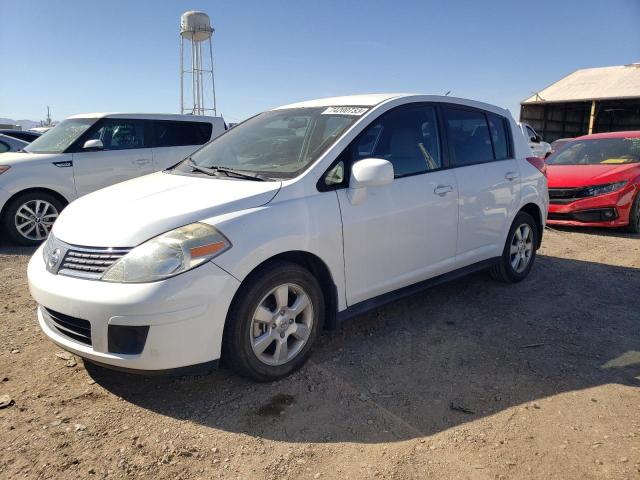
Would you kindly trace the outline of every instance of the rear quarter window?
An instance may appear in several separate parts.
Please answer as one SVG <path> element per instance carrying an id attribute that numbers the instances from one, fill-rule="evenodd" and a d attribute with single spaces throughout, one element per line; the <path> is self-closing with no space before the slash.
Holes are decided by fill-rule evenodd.
<path id="1" fill-rule="evenodd" d="M 487 116 L 495 154 L 495 160 L 503 160 L 511 157 L 510 152 L 510 137 L 507 130 L 508 126 L 505 118 L 496 114 L 488 112 Z"/>
<path id="2" fill-rule="evenodd" d="M 154 147 L 165 147 L 195 145 L 202 145 L 208 142 L 211 137 L 212 129 L 212 125 L 206 122 L 159 121 L 154 122 Z"/>

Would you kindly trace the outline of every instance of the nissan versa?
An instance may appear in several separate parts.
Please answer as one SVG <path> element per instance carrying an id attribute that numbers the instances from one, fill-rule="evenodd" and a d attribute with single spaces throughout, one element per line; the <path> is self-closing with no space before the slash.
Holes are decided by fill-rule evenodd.
<path id="1" fill-rule="evenodd" d="M 155 371 L 214 366 L 219 359 L 241 374 L 264 381 L 286 376 L 305 362 L 320 331 L 365 310 L 466 272 L 488 269 L 497 280 L 517 283 L 529 274 L 540 245 L 548 204 L 545 164 L 538 158 L 528 158 L 529 146 L 508 111 L 487 104 L 448 97 L 398 94 L 343 97 L 297 103 L 260 114 L 229 130 L 172 168 L 96 191 L 73 202 L 61 214 L 49 236 L 30 261 L 28 271 L 30 290 L 37 302 L 40 327 L 57 345 L 94 363 L 129 370 Z"/>

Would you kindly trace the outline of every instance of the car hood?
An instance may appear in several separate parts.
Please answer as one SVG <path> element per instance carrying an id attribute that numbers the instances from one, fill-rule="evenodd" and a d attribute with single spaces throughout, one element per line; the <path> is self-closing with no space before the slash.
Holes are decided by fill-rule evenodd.
<path id="1" fill-rule="evenodd" d="M 547 175 L 549 188 L 574 187 L 579 187 L 616 182 L 625 180 L 640 174 L 640 164 L 611 165 L 547 165 Z"/>
<path id="2" fill-rule="evenodd" d="M 174 174 L 159 172 L 108 187 L 80 198 L 65 208 L 53 227 L 53 234 L 62 241 L 76 245 L 96 247 L 133 247 L 157 235 L 184 225 L 223 214 L 264 205 L 272 200 L 280 188 L 281 182 L 263 182 Z"/>
<path id="3" fill-rule="evenodd" d="M 40 163 L 51 163 L 71 160 L 71 154 L 39 154 L 24 152 L 7 152 L 0 155 L 0 165 L 6 165 L 13 166 L 28 162 L 29 164 Z"/>

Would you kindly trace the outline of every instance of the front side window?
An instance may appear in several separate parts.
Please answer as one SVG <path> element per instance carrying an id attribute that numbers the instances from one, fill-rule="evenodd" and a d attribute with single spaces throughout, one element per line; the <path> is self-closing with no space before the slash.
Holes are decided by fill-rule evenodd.
<path id="1" fill-rule="evenodd" d="M 202 145 L 209 141 L 211 137 L 212 127 L 211 123 L 201 122 L 158 121 L 154 121 L 154 146 L 159 147 L 184 146 L 191 145 Z"/>
<path id="2" fill-rule="evenodd" d="M 530 140 L 533 139 L 537 139 L 537 134 L 531 127 L 527 126 L 526 125 L 527 134 Z"/>
<path id="3" fill-rule="evenodd" d="M 351 162 L 370 157 L 385 159 L 393 164 L 395 177 L 399 177 L 438 169 L 442 167 L 442 160 L 436 113 L 434 107 L 421 105 L 393 110 L 381 116 L 362 132 L 351 148 L 350 152 Z"/>
<path id="4" fill-rule="evenodd" d="M 464 166 L 487 162 L 494 160 L 493 150 L 490 135 L 489 128 L 485 114 L 481 111 L 469 110 L 448 107 L 444 109 L 449 141 L 452 147 L 455 162 L 457 166 Z"/>
<path id="5" fill-rule="evenodd" d="M 70 146 L 96 122 L 96 118 L 78 118 L 74 119 L 68 119 L 63 121 L 59 124 L 46 132 L 29 144 L 24 150 L 30 153 L 62 153 Z"/>
<path id="6" fill-rule="evenodd" d="M 318 106 L 318 108 L 302 108 L 268 111 L 256 116 L 229 130 L 195 153 L 189 158 L 175 167 L 175 171 L 189 173 L 194 170 L 190 162 L 200 167 L 212 169 L 220 167 L 262 174 L 263 176 L 292 178 L 296 176 L 316 160 L 352 125 L 358 120 L 365 109 L 352 109 L 360 113 L 355 115 L 343 109 L 346 113 L 335 113 L 341 110 Z"/>
<path id="7" fill-rule="evenodd" d="M 10 149 L 9 145 L 1 141 L 0 142 L 0 153 L 3 153 L 9 151 Z"/>
<path id="8" fill-rule="evenodd" d="M 546 159 L 546 163 L 552 165 L 584 165 L 607 164 L 615 164 L 640 163 L 640 138 L 629 138 L 608 138 L 584 140 L 574 140 L 567 144 L 557 152 L 553 154 Z"/>
<path id="9" fill-rule="evenodd" d="M 113 119 L 109 118 L 103 120 L 97 129 L 86 138 L 86 140 L 101 140 L 104 150 L 120 150 L 144 148 L 144 125 L 142 121 L 125 119 Z"/>

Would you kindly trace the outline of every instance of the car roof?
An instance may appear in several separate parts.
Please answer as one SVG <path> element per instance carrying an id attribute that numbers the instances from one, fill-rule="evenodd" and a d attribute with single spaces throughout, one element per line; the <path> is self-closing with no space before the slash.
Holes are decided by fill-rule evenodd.
<path id="1" fill-rule="evenodd" d="M 20 139 L 13 137 L 0 133 L 0 139 L 1 139 L 9 143 L 13 143 L 14 146 L 25 146 L 30 142 L 26 142 Z"/>
<path id="2" fill-rule="evenodd" d="M 407 95 L 408 94 L 394 93 L 380 94 L 364 94 L 344 96 L 330 97 L 298 102 L 278 107 L 275 109 L 302 108 L 338 106 L 373 106 L 390 99 Z"/>
<path id="3" fill-rule="evenodd" d="M 618 132 L 612 132 L 600 133 L 588 135 L 580 136 L 575 139 L 592 139 L 615 138 L 640 138 L 640 131 L 620 131 Z"/>
<path id="4" fill-rule="evenodd" d="M 222 120 L 222 117 L 218 117 L 198 115 L 163 114 L 153 113 L 136 113 L 114 112 L 101 112 L 97 113 L 84 113 L 67 117 L 72 119 L 79 118 L 89 118 L 93 119 L 106 118 L 124 118 L 131 119 L 154 120 L 194 121 L 213 123 Z"/>
<path id="5" fill-rule="evenodd" d="M 26 133 L 28 135 L 40 135 L 40 133 L 38 132 L 33 131 L 29 130 L 7 129 L 0 129 L 0 133 L 2 134 L 6 134 L 10 135 L 13 133 L 17 133 L 22 134 Z"/>
<path id="6" fill-rule="evenodd" d="M 335 106 L 355 106 L 372 107 L 393 99 L 403 98 L 409 100 L 413 98 L 417 101 L 447 102 L 471 106 L 496 112 L 503 115 L 510 114 L 506 109 L 474 100 L 442 95 L 436 95 L 409 93 L 378 93 L 374 94 L 363 94 L 346 96 L 330 97 L 294 103 L 278 107 L 273 110 L 300 108 L 326 107 Z"/>

